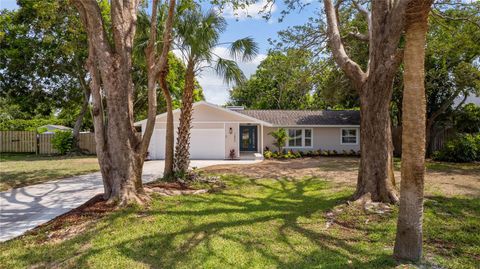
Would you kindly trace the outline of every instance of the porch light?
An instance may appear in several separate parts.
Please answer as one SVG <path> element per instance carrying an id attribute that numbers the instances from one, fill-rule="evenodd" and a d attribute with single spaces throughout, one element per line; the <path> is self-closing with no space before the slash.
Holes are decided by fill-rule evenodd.
<path id="1" fill-rule="evenodd" d="M 233 132 L 233 128 L 231 126 L 229 129 L 229 134 L 232 134 Z"/>

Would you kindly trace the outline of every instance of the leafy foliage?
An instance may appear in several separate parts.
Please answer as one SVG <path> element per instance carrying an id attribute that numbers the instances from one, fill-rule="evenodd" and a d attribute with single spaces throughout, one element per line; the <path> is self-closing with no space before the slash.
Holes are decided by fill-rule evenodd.
<path id="1" fill-rule="evenodd" d="M 471 103 L 466 105 L 460 110 L 455 114 L 455 127 L 457 131 L 465 133 L 480 133 L 480 106 Z"/>
<path id="2" fill-rule="evenodd" d="M 2 91 L 0 95 L 3 101 L 20 113 L 15 112 L 11 116 L 16 118 L 47 117 L 53 114 L 56 109 L 79 106 L 83 97 L 80 81 L 85 79 L 84 62 L 87 56 L 86 47 L 86 37 L 80 25 L 79 19 L 72 5 L 66 0 L 47 0 L 45 1 L 18 1 L 20 8 L 14 11 L 1 10 L 0 15 L 0 87 Z"/>
<path id="3" fill-rule="evenodd" d="M 49 118 L 47 119 L 43 118 L 41 119 L 31 119 L 27 120 L 23 119 L 16 119 L 4 120 L 0 121 L 0 131 L 37 131 L 37 127 L 38 128 L 44 125 L 50 124 L 61 125 L 67 125 L 65 120 L 61 119 L 53 118 Z"/>
<path id="4" fill-rule="evenodd" d="M 473 135 L 471 134 L 463 134 L 447 142 L 443 149 L 434 153 L 433 158 L 435 160 L 441 161 L 456 162 L 467 162 L 480 161 L 480 134 Z"/>
<path id="5" fill-rule="evenodd" d="M 65 155 L 67 153 L 72 149 L 74 140 L 73 135 L 71 131 L 56 131 L 53 136 L 53 137 L 51 141 L 53 148 L 57 150 L 61 155 Z"/>
<path id="6" fill-rule="evenodd" d="M 288 137 L 288 135 L 285 129 L 284 128 L 280 128 L 276 130 L 269 133 L 275 140 L 275 142 L 273 143 L 278 149 L 281 153 L 286 144 Z"/>

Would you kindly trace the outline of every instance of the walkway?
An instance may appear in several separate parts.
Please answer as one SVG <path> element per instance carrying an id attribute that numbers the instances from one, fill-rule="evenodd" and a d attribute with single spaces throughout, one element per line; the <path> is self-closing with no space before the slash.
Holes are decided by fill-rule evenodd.
<path id="1" fill-rule="evenodd" d="M 103 192 L 103 186 L 101 176 L 99 172 L 90 174 L 72 177 L 68 178 L 11 190 L 10 191 L 0 192 L 0 242 L 8 240 L 23 234 L 27 231 L 75 208 L 83 204 L 95 195 Z M 149 161 L 145 163 L 143 171 L 143 182 L 153 181 L 163 175 L 164 161 Z M 260 161 L 248 160 L 237 161 L 219 160 L 192 160 L 190 166 L 200 168 L 208 166 L 222 164 L 251 164 Z"/>

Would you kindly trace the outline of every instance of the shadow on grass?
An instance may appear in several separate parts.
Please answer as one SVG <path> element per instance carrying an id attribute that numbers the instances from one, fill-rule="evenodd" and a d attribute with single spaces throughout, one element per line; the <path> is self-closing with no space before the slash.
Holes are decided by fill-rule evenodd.
<path id="1" fill-rule="evenodd" d="M 96 261 L 111 258 L 104 263 L 117 264 L 124 260 L 140 263 L 153 268 L 199 267 L 218 268 L 390 268 L 395 266 L 389 246 L 393 246 L 393 232 L 380 223 L 366 229 L 350 230 L 347 235 L 336 229 L 325 229 L 325 213 L 337 205 L 346 201 L 351 194 L 349 189 L 335 189 L 327 182 L 312 178 L 301 180 L 260 180 L 232 177 L 228 179 L 228 189 L 220 193 L 196 196 L 169 197 L 155 200 L 150 209 L 143 210 L 132 208 L 116 212 L 87 233 L 60 244 L 55 248 L 66 249 L 71 253 L 60 259 L 60 263 L 68 263 L 68 259 L 74 259 L 74 266 L 81 267 L 95 266 Z M 449 228 L 453 236 L 458 236 L 462 230 L 479 233 L 478 226 L 473 226 L 478 220 L 480 204 L 477 198 L 472 204 L 472 199 L 436 197 L 428 197 L 426 204 L 426 235 L 428 245 L 431 234 L 445 227 L 452 219 L 461 219 L 469 224 Z M 476 238 L 452 244 L 462 244 L 464 252 L 446 253 L 454 257 L 463 255 L 480 242 Z M 17 258 L 24 260 L 31 258 L 43 259 L 34 251 Z M 377 239 L 367 238 L 371 233 L 378 233 Z M 467 264 L 475 262 L 475 257 L 469 256 Z M 60 257 L 50 257 L 57 264 Z M 381 220 L 390 226 L 392 221 Z M 91 245 L 83 250 L 83 245 Z"/>
<path id="2" fill-rule="evenodd" d="M 197 196 L 169 197 L 140 214 L 137 209 L 128 209 L 112 214 L 101 225 L 74 240 L 84 243 L 95 240 L 96 235 L 104 235 L 116 227 L 123 228 L 118 223 L 137 225 L 139 234 L 131 234 L 120 240 L 112 239 L 112 245 L 88 248 L 76 258 L 75 264 L 81 267 L 91 264 L 91 258 L 109 251 L 113 251 L 128 259 L 145 264 L 153 268 L 198 267 L 222 267 L 261 268 L 265 267 L 286 268 L 311 268 L 320 266 L 324 268 L 341 268 L 347 266 L 357 268 L 388 268 L 393 262 L 387 254 L 371 255 L 366 251 L 325 230 L 324 213 L 349 198 L 351 191 L 341 190 L 335 191 L 324 181 L 311 178 L 303 180 L 259 180 L 239 178 L 228 179 L 229 189 L 221 193 Z M 71 243 L 67 241 L 57 247 L 71 247 Z"/>

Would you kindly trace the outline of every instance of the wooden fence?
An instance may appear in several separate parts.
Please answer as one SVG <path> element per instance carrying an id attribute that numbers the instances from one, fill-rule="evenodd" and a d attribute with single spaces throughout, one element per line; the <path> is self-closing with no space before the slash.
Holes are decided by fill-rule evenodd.
<path id="1" fill-rule="evenodd" d="M 22 131 L 0 131 L 0 152 L 37 152 L 37 140 L 36 136 L 37 136 L 36 132 Z"/>
<path id="2" fill-rule="evenodd" d="M 442 149 L 447 141 L 451 139 L 456 136 L 456 131 L 452 128 L 437 127 L 439 128 L 433 128 L 430 144 L 429 146 L 430 148 L 426 150 L 431 153 Z M 402 135 L 402 128 L 398 126 L 392 128 L 392 138 L 394 149 L 394 156 L 401 157 Z"/>
<path id="3" fill-rule="evenodd" d="M 22 152 L 26 153 L 49 154 L 56 154 L 59 152 L 53 148 L 51 141 L 53 137 L 53 134 L 38 134 L 32 131 L 0 131 L 0 152 L 5 152 L 18 153 Z M 94 133 L 79 133 L 79 146 L 82 151 L 88 154 L 96 154 L 96 148 L 94 136 Z"/>

